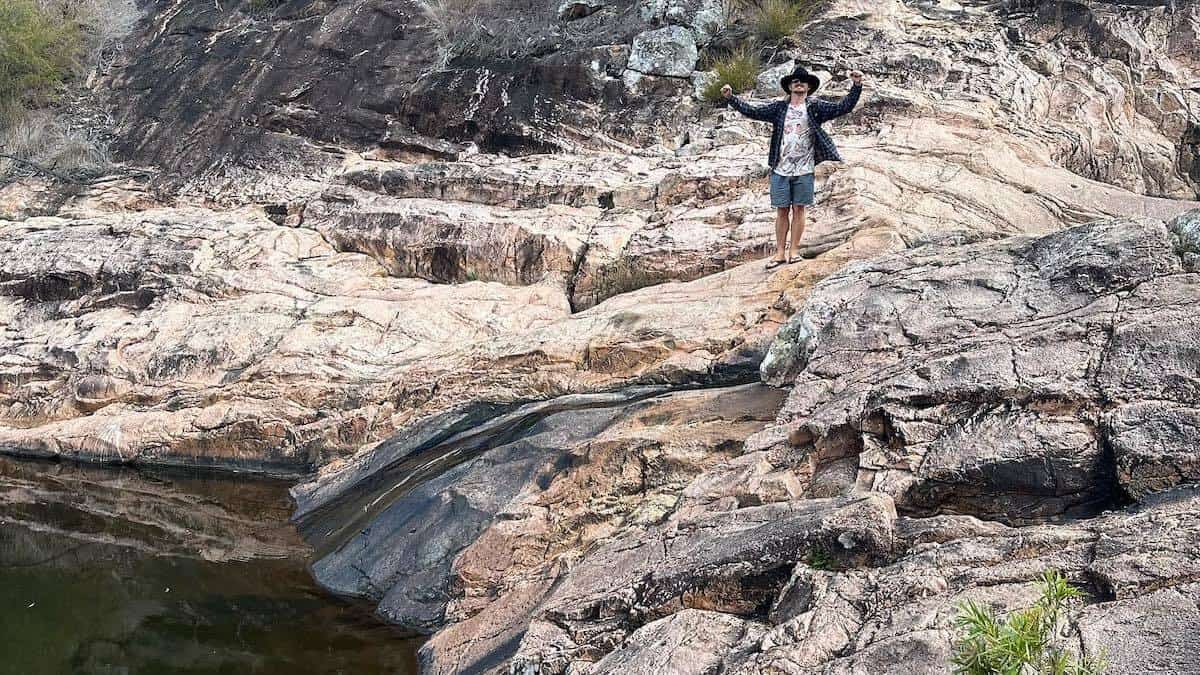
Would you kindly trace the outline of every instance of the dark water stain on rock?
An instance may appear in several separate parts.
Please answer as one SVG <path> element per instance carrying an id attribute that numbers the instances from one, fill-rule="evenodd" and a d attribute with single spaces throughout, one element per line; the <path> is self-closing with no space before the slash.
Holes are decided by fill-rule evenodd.
<path id="1" fill-rule="evenodd" d="M 300 531 L 316 550 L 312 571 L 321 586 L 338 594 L 375 601 L 382 617 L 413 630 L 433 632 L 443 624 L 446 605 L 451 596 L 451 567 L 457 555 L 493 523 L 504 505 L 529 486 L 544 485 L 567 468 L 573 448 L 599 436 L 619 423 L 679 394 L 678 388 L 663 385 L 634 387 L 607 393 L 570 395 L 522 405 L 480 405 L 438 417 L 386 441 L 340 473 L 293 489 Z M 750 399 L 765 401 L 770 411 L 778 407 L 780 395 L 755 384 L 711 390 L 730 393 L 728 405 L 740 406 Z M 734 420 L 745 410 L 721 410 L 726 419 Z"/>

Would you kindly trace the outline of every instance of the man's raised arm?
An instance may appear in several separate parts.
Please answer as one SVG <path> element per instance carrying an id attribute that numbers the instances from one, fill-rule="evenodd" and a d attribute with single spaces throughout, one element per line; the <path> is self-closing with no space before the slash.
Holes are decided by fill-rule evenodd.
<path id="1" fill-rule="evenodd" d="M 760 106 L 754 106 L 746 103 L 732 94 L 732 88 L 728 85 L 724 85 L 721 91 L 723 98 L 730 103 L 733 108 L 743 115 L 749 118 L 761 121 L 772 121 L 773 117 L 771 108 L 772 104 L 767 104 Z"/>
<path id="2" fill-rule="evenodd" d="M 825 120 L 833 119 L 847 114 L 853 110 L 858 103 L 862 90 L 862 81 L 863 75 L 860 71 L 854 70 L 850 74 L 853 84 L 848 94 L 836 103 L 827 104 L 827 108 L 825 112 Z"/>

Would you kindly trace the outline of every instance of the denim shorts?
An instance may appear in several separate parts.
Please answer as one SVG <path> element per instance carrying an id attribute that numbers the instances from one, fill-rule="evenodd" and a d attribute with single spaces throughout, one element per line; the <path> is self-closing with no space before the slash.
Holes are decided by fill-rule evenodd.
<path id="1" fill-rule="evenodd" d="M 797 205 L 812 206 L 814 199 L 814 177 L 812 173 L 799 176 L 783 176 L 772 171 L 770 177 L 770 198 L 772 207 L 781 208 Z"/>

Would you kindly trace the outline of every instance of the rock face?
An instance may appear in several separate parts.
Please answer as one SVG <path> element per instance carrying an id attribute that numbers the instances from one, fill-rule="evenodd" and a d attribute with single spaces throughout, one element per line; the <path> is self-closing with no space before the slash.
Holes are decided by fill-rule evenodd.
<path id="1" fill-rule="evenodd" d="M 790 74 L 794 71 L 796 63 L 790 60 L 786 62 L 767 69 L 760 73 L 756 80 L 755 94 L 769 98 L 777 96 L 781 91 L 780 82 L 782 78 Z"/>
<path id="2" fill-rule="evenodd" d="M 1070 612 L 1070 628 L 1084 654 L 1109 653 L 1115 673 L 1140 673 L 1146 658 L 1172 673 L 1190 668 L 1189 633 L 1196 620 L 1194 579 L 1200 536 L 1194 469 L 1197 343 L 1191 327 L 1200 279 L 1184 269 L 1174 232 L 1190 223 L 1191 214 L 1174 221 L 1107 221 L 1040 237 L 1017 237 L 964 245 L 930 244 L 848 267 L 818 283 L 769 351 L 764 378 L 791 388 L 781 407 L 762 385 L 661 394 L 643 390 L 600 399 L 575 397 L 515 409 L 475 411 L 381 445 L 334 478 L 297 489 L 301 524 L 325 554 L 313 568 L 328 588 L 377 600 L 384 615 L 413 628 L 438 631 L 421 651 L 426 672 L 620 672 L 853 673 L 887 665 L 897 672 L 949 672 L 956 607 L 967 599 L 1008 610 L 1033 602 L 1038 574 L 1060 569 L 1088 593 Z M 1130 633 L 1141 654 L 1108 648 L 1110 630 Z M 423 474 L 436 456 L 453 467 Z"/>
<path id="3" fill-rule="evenodd" d="M 769 310 L 789 280 L 747 267 L 670 288 L 627 294 L 589 312 L 571 315 L 561 284 L 509 287 L 479 282 L 450 286 L 390 277 L 366 255 L 337 253 L 316 231 L 278 226 L 260 214 L 173 209 L 68 221 L 55 217 L 3 224 L 0 305 L 5 324 L 3 411 L 0 445 L 23 453 L 131 462 L 240 465 L 293 471 L 324 462 L 391 433 L 413 420 L 474 400 L 512 401 L 641 381 L 702 382 L 715 370 L 753 367 L 780 315 Z"/>
<path id="4" fill-rule="evenodd" d="M 753 643 L 758 625 L 744 622 L 729 614 L 687 609 L 648 625 L 634 634 L 622 648 L 611 653 L 592 667 L 589 672 L 663 673 L 673 675 L 685 675 L 717 672 L 723 663 L 718 654 L 736 649 L 742 642 Z"/>
<path id="5" fill-rule="evenodd" d="M 603 3 L 582 1 L 578 0 L 565 0 L 558 6 L 558 15 L 560 19 L 569 21 L 583 18 L 598 11 L 604 7 Z"/>
<path id="6" fill-rule="evenodd" d="M 0 445 L 34 454 L 110 460 L 195 464 L 238 464 L 285 470 L 301 469 L 319 458 L 329 439 L 362 437 L 391 382 L 382 372 L 405 359 L 428 355 L 430 347 L 483 337 L 507 326 L 537 327 L 567 314 L 561 294 L 539 287 L 521 287 L 507 302 L 486 285 L 435 287 L 420 281 L 390 279 L 366 257 L 336 253 L 315 231 L 280 227 L 260 215 L 176 209 L 72 221 L 50 218 L 3 224 L 0 311 L 5 320 L 3 413 Z M 457 294 L 459 310 L 423 323 L 407 317 L 429 314 L 428 292 Z M 295 377 L 312 385 L 303 396 L 286 393 Z M 371 387 L 378 388 L 364 409 L 357 404 Z"/>
<path id="7" fill-rule="evenodd" d="M 669 26 L 664 28 L 642 33 L 635 37 L 627 68 L 646 74 L 679 77 L 689 77 L 694 69 L 698 55 L 694 34 L 689 30 L 680 26 Z"/>
<path id="8" fill-rule="evenodd" d="M 704 466 L 730 454 L 746 432 L 761 428 L 779 404 L 780 395 L 757 384 L 731 388 L 669 393 L 662 387 L 630 390 L 621 394 L 569 396 L 501 411 L 478 409 L 450 419 L 436 419 L 416 433 L 381 444 L 333 483 L 310 484 L 296 489 L 297 519 L 322 556 L 313 566 L 319 582 L 340 593 L 375 599 L 384 615 L 404 625 L 429 631 L 444 623 L 446 614 L 473 615 L 498 589 L 515 583 L 518 575 L 536 579 L 552 573 L 555 566 L 536 552 L 565 554 L 630 522 L 652 525 L 673 509 L 679 489 Z M 456 602 L 450 583 L 452 564 L 473 588 Z M 506 579 L 494 578 L 495 554 L 507 556 Z M 521 540 L 509 540 L 500 533 L 512 523 Z M 409 475 L 421 466 L 427 480 Z M 399 538 L 411 543 L 407 549 L 395 547 Z M 414 527 L 423 529 L 423 536 L 410 537 Z M 590 494 L 577 492 L 585 484 Z"/>
<path id="9" fill-rule="evenodd" d="M 745 223 L 740 197 L 757 179 L 758 169 L 750 159 L 648 159 L 609 155 L 574 159 L 544 157 L 516 161 L 488 158 L 410 166 L 373 162 L 354 167 L 342 179 L 348 185 L 331 188 L 305 206 L 297 221 L 321 231 L 338 249 L 369 254 L 395 276 L 418 277 L 441 283 L 474 279 L 520 285 L 537 283 L 549 275 L 565 286 L 573 309 L 584 310 L 614 295 L 671 280 L 689 281 L 764 255 L 772 236 L 769 222 Z"/>
<path id="10" fill-rule="evenodd" d="M 551 0 L 543 2 L 425 3 L 384 0 L 198 3 L 157 0 L 145 4 L 145 18 L 133 31 L 106 92 L 117 110 L 116 149 L 125 158 L 169 168 L 171 181 L 235 163 L 253 166 L 271 156 L 275 172 L 293 171 L 320 159 L 325 149 L 292 141 L 291 134 L 325 146 L 396 149 L 395 138 L 413 134 L 472 142 L 489 151 L 543 152 L 568 147 L 561 127 L 575 126 L 585 133 L 601 130 L 627 140 L 655 140 L 679 122 L 678 101 L 626 95 L 619 77 L 630 55 L 629 45 L 645 25 L 627 1 L 588 15 L 594 5 L 585 2 L 581 11 Z M 565 10 L 574 19 L 568 28 L 559 17 Z"/>
<path id="11" fill-rule="evenodd" d="M 1185 308 L 1200 299 L 1196 277 L 1186 272 L 1170 234 L 1188 219 L 1171 223 L 1143 222 L 1082 226 L 1037 239 L 1016 238 L 947 250 L 932 246 L 862 264 L 817 284 L 805 309 L 791 319 L 762 365 L 765 380 L 796 383 L 777 425 L 748 442 L 754 449 L 791 448 L 814 478 L 850 459 L 854 487 L 892 494 L 899 506 L 919 513 L 954 512 L 1012 522 L 1103 508 L 1120 496 L 1134 498 L 1195 479 L 1190 447 L 1197 438 L 1194 404 L 1199 398 L 1200 324 Z"/>

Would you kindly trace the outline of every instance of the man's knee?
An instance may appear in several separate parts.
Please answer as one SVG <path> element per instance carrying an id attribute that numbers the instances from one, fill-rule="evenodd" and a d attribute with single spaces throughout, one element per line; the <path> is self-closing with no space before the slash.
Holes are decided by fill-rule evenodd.
<path id="1" fill-rule="evenodd" d="M 783 218 L 787 218 L 791 212 L 792 208 L 788 206 L 783 207 L 777 207 L 777 216 Z"/>
<path id="2" fill-rule="evenodd" d="M 806 212 L 806 206 L 797 204 L 792 206 L 792 210 L 793 214 L 797 217 L 803 217 Z"/>

